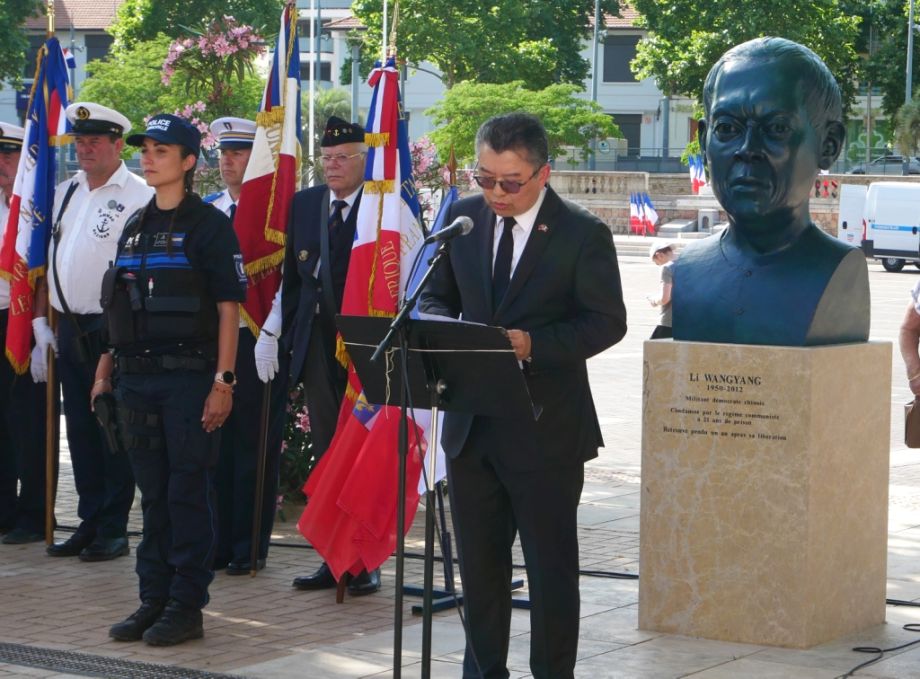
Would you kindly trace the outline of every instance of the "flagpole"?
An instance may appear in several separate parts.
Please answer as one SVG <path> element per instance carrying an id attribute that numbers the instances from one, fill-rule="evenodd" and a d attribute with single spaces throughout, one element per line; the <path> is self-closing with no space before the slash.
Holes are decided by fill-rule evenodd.
<path id="1" fill-rule="evenodd" d="M 316 31 L 316 4 L 315 0 L 311 0 L 310 7 L 311 16 L 310 31 L 311 56 L 310 61 L 309 96 L 309 105 L 308 109 L 309 123 L 308 148 L 308 157 L 310 158 L 312 170 L 310 174 L 310 186 L 316 185 L 315 142 L 315 70 L 316 62 L 315 55 L 311 52 L 316 49 L 315 39 Z"/>
<path id="2" fill-rule="evenodd" d="M 383 5 L 382 32 L 382 62 L 385 63 L 387 56 L 387 30 L 388 8 L 388 0 L 384 0 Z"/>
<path id="3" fill-rule="evenodd" d="M 54 512 L 56 501 L 57 478 L 59 465 L 59 427 L 57 371 L 53 349 L 49 347 L 46 358 L 47 370 L 47 377 L 45 398 L 46 402 L 45 473 L 45 541 L 47 545 L 53 544 L 55 523 Z M 47 39 L 54 37 L 55 25 L 54 0 L 47 0 L 48 26 Z M 49 299 L 47 303 L 47 319 L 52 332 L 56 331 L 57 317 Z M 50 290 L 46 290 L 46 294 L 50 295 Z"/>

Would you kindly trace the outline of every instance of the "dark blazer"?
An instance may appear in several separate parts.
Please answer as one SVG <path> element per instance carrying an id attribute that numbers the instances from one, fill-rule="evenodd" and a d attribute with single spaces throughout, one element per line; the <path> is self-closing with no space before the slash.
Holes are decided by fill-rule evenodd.
<path id="1" fill-rule="evenodd" d="M 325 346 L 334 346 L 335 327 L 334 315 L 340 310 L 354 236 L 361 193 L 351 208 L 345 222 L 330 239 L 330 254 L 335 308 L 331 309 L 322 291 L 322 274 L 313 275 L 320 256 L 321 230 L 329 226 L 323 215 L 328 215 L 328 189 L 324 184 L 296 192 L 294 196 L 288 224 L 283 280 L 282 304 L 283 320 L 282 336 L 286 350 L 291 352 L 290 376 L 295 383 L 301 375 L 315 318 L 318 318 L 328 342 Z M 314 313 L 318 303 L 320 307 L 319 317 Z M 323 262 L 322 267 L 330 266 L 330 262 Z"/>
<path id="2" fill-rule="evenodd" d="M 579 462 L 595 457 L 603 443 L 588 380 L 585 360 L 614 344 L 626 334 L 626 316 L 615 249 L 610 229 L 594 215 L 548 190 L 505 297 L 497 311 L 492 309 L 492 268 L 495 215 L 481 196 L 464 199 L 452 205 L 446 224 L 465 214 L 474 220 L 473 232 L 452 242 L 449 259 L 442 264 L 421 300 L 421 310 L 470 321 L 529 331 L 532 342 L 532 361 L 525 364 L 525 377 L 533 402 L 543 410 L 537 421 L 502 421 L 514 445 L 505 449 L 518 467 L 534 469 Z M 451 458 L 463 451 L 475 417 L 460 413 L 446 413 L 441 445 Z"/>

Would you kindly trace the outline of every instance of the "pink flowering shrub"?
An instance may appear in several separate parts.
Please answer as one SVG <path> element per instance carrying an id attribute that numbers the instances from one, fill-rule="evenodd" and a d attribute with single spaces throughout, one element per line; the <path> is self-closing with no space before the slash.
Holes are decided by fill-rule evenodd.
<path id="1" fill-rule="evenodd" d="M 315 464 L 312 452 L 312 440 L 310 432 L 310 422 L 306 404 L 305 392 L 302 383 L 298 383 L 290 392 L 286 409 L 287 413 L 282 444 L 280 471 L 279 503 L 283 500 L 303 500 L 302 488 Z"/>
<path id="2" fill-rule="evenodd" d="M 412 161 L 413 176 L 423 218 L 428 224 L 433 220 L 435 207 L 438 203 L 438 196 L 440 191 L 449 185 L 448 169 L 439 162 L 436 148 L 433 142 L 425 135 L 410 143 L 410 154 Z"/>
<path id="3" fill-rule="evenodd" d="M 265 52 L 265 42 L 251 26 L 240 24 L 234 17 L 226 15 L 213 21 L 206 28 L 190 29 L 193 35 L 176 40 L 171 44 L 161 69 L 161 82 L 168 86 L 177 76 L 183 76 L 187 92 L 205 101 L 210 113 L 216 117 L 227 114 L 232 108 L 232 100 L 234 93 L 234 83 L 241 84 L 248 74 L 252 74 L 254 60 Z"/>

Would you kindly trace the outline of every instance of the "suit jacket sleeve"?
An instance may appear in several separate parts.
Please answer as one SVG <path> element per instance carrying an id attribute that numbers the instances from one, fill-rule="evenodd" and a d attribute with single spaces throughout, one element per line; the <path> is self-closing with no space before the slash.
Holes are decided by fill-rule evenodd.
<path id="1" fill-rule="evenodd" d="M 532 342 L 532 368 L 536 370 L 559 367 L 577 361 L 583 361 L 618 342 L 626 333 L 626 314 L 616 254 L 611 233 L 608 227 L 589 213 L 574 212 L 570 217 L 583 223 L 584 236 L 577 251 L 574 279 L 572 283 L 570 315 L 529 330 Z"/>
<path id="2" fill-rule="evenodd" d="M 286 337 L 291 332 L 300 301 L 301 283 L 294 251 L 294 233 L 299 198 L 295 196 L 292 203 L 292 207 L 289 213 L 283 270 L 282 285 L 282 336 Z"/>

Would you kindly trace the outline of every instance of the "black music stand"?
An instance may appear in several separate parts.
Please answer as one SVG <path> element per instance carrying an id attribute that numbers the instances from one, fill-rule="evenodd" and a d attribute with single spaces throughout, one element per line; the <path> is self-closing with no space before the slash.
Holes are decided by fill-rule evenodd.
<path id="1" fill-rule="evenodd" d="M 515 419 L 536 419 L 539 413 L 534 408 L 522 372 L 503 328 L 453 321 L 415 320 L 404 325 L 399 349 L 388 350 L 386 362 L 371 362 L 372 355 L 391 330 L 392 322 L 390 318 L 338 315 L 337 325 L 370 403 L 390 405 L 391 386 L 399 386 L 402 392 L 414 394 L 417 407 L 432 409 L 431 441 L 438 441 L 438 411 L 444 410 Z M 431 452 L 426 497 L 426 521 L 422 666 L 423 676 L 430 674 L 431 642 L 431 618 L 433 610 L 433 550 L 435 518 L 434 463 L 435 455 Z M 404 522 L 398 522 L 396 560 L 396 596 L 394 615 L 394 677 L 401 664 L 402 606 L 404 554 Z M 403 511 L 405 504 L 405 468 L 408 451 L 406 400 L 400 430 L 400 462 L 398 511 Z M 405 372 L 395 367 L 394 354 L 401 354 Z"/>

